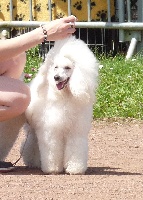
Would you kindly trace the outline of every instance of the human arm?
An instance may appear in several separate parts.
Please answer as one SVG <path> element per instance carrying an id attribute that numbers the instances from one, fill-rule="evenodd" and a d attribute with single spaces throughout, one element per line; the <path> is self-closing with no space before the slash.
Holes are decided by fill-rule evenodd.
<path id="1" fill-rule="evenodd" d="M 40 27 L 35 29 L 30 32 L 24 34 L 17 37 L 6 40 L 0 40 L 0 60 L 3 61 L 11 58 L 16 56 L 21 53 L 43 42 L 44 40 L 44 36 L 42 27 Z M 73 23 L 77 20 L 76 19 L 74 16 L 71 16 L 63 18 L 55 20 L 54 20 L 45 24 L 44 25 L 44 29 L 46 29 L 47 33 L 47 40 L 49 41 L 53 41 L 67 37 L 69 35 L 70 35 L 75 32 L 75 27 L 71 28 L 71 26 L 70 22 Z"/>

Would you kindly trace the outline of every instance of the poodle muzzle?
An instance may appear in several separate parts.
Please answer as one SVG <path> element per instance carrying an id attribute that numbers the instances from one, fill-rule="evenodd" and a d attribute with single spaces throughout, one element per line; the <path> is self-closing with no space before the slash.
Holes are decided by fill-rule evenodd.
<path id="1" fill-rule="evenodd" d="M 68 83 L 70 78 L 68 77 L 67 79 L 63 80 L 62 79 L 59 75 L 55 75 L 54 78 L 55 82 L 56 80 L 56 85 L 58 89 L 59 90 L 64 89 L 67 85 Z"/>

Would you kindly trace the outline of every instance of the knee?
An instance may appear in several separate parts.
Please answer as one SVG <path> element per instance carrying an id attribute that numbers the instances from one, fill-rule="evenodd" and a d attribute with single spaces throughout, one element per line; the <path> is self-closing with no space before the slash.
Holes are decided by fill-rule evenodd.
<path id="1" fill-rule="evenodd" d="M 11 70 L 8 72 L 12 74 L 9 75 L 14 78 L 19 79 L 24 69 L 26 62 L 26 55 L 24 51 L 23 53 L 22 53 L 19 55 L 13 58 L 13 67 L 9 69 Z"/>
<path id="2" fill-rule="evenodd" d="M 31 100 L 30 89 L 26 84 L 24 88 L 23 91 L 24 89 L 23 94 L 21 100 L 21 105 L 23 113 L 27 108 L 29 105 Z"/>
<path id="3" fill-rule="evenodd" d="M 28 86 L 26 85 L 24 85 L 21 91 L 21 92 L 18 97 L 15 101 L 14 104 L 14 108 L 17 113 L 17 115 L 22 114 L 24 111 L 25 113 L 25 111 L 29 105 L 31 100 L 30 90 Z"/>

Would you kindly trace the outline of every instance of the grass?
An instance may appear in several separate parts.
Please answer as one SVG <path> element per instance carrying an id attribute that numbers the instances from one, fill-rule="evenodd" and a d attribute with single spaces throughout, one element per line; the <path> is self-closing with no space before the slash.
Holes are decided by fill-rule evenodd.
<path id="1" fill-rule="evenodd" d="M 143 119 L 143 61 L 141 56 L 135 56 L 134 60 L 125 61 L 125 57 L 121 55 L 118 55 L 114 57 L 110 56 L 104 56 L 100 55 L 98 57 L 100 64 L 104 66 L 99 70 L 99 86 L 97 92 L 97 100 L 94 106 L 93 111 L 93 115 L 94 119 L 113 118 L 130 118 Z M 25 82 L 29 82 L 34 77 L 37 72 L 39 67 L 42 60 L 39 56 L 38 51 L 38 47 L 27 52 L 27 61 L 25 69 Z"/>
<path id="2" fill-rule="evenodd" d="M 101 57 L 99 58 L 100 62 L 103 66 L 99 71 L 99 75 L 100 79 L 99 86 L 97 93 L 97 101 L 95 105 L 94 106 L 93 112 L 94 118 L 114 118 L 114 117 L 143 119 L 143 63 L 142 58 L 138 56 L 133 60 L 125 61 L 125 57 L 120 55 L 115 56 L 117 57 L 107 57 L 109 58 Z"/>

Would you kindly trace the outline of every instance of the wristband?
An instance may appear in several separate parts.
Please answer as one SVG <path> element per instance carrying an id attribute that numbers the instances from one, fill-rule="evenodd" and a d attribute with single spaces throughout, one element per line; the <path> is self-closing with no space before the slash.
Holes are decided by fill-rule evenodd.
<path id="1" fill-rule="evenodd" d="M 44 40 L 43 42 L 44 44 L 47 40 L 48 34 L 47 36 L 47 31 L 44 27 L 44 25 L 40 25 L 41 29 L 42 28 L 44 36 Z"/>

